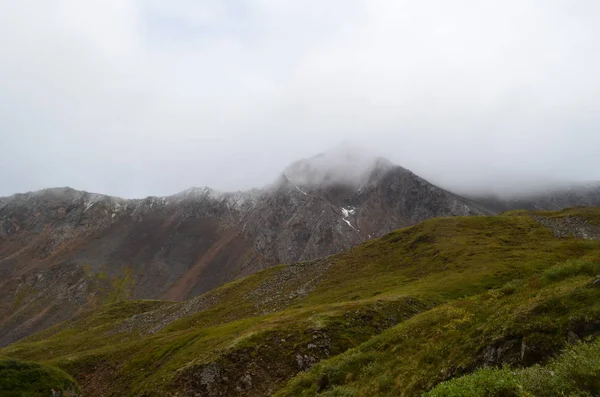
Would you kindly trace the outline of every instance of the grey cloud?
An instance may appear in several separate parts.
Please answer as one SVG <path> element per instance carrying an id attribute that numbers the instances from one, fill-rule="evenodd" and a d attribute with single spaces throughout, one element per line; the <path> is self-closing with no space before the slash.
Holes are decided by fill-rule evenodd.
<path id="1" fill-rule="evenodd" d="M 76 2 L 67 0 L 48 2 L 26 0 L 6 3 L 0 16 L 0 132 L 0 195 L 60 185 L 130 197 L 171 194 L 189 187 L 207 185 L 225 191 L 269 184 L 292 161 L 313 155 L 348 139 L 417 173 L 431 181 L 459 191 L 523 191 L 542 184 L 577 180 L 600 180 L 600 96 L 600 3 L 592 1 L 440 1 L 308 1 L 293 5 L 275 0 L 176 2 L 121 0 Z"/>

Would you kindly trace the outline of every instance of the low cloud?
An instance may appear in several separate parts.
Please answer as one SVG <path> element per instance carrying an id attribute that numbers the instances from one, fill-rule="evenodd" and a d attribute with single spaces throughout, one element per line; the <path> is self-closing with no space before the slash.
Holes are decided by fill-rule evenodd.
<path id="1" fill-rule="evenodd" d="M 191 186 L 207 185 L 222 190 L 244 189 L 269 183 L 290 163 L 350 140 L 432 181 L 458 191 L 525 191 L 535 185 L 568 181 L 600 180 L 600 96 L 600 3 L 592 1 L 457 1 L 308 1 L 293 5 L 273 0 L 174 2 L 115 0 L 78 2 L 74 0 L 43 2 L 24 0 L 5 5 L 0 16 L 0 131 L 0 195 L 63 185 L 129 197 L 171 194 Z"/>

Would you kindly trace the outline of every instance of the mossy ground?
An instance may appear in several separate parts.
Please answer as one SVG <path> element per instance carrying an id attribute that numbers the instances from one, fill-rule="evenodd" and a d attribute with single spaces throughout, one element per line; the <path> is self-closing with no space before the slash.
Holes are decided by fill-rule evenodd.
<path id="1" fill-rule="evenodd" d="M 390 234 L 328 259 L 317 281 L 306 279 L 299 284 L 273 283 L 287 268 L 280 265 L 224 286 L 201 297 L 210 303 L 148 333 L 140 323 L 154 313 L 179 313 L 186 303 L 151 301 L 120 301 L 52 328 L 0 350 L 6 356 L 52 364 L 72 374 L 89 395 L 166 395 L 174 390 L 191 393 L 218 390 L 226 395 L 323 395 L 332 396 L 417 395 L 435 387 L 438 383 L 475 371 L 478 367 L 509 365 L 516 368 L 545 362 L 564 348 L 570 332 L 583 337 L 596 334 L 596 321 L 600 319 L 600 288 L 593 283 L 600 267 L 600 241 L 556 237 L 526 212 L 512 212 L 501 216 L 433 219 Z M 575 209 L 540 214 L 554 218 L 578 216 L 592 224 L 600 221 L 600 209 Z M 266 285 L 280 286 L 275 294 L 283 300 L 269 301 L 255 291 L 263 291 Z M 312 283 L 308 294 L 297 293 Z M 274 312 L 263 310 L 271 304 Z"/>
<path id="2" fill-rule="evenodd" d="M 32 363 L 8 359 L 0 359 L 0 395 L 4 397 L 20 397 L 79 396 L 80 394 L 79 389 L 75 381 L 66 373 L 58 368 Z"/>

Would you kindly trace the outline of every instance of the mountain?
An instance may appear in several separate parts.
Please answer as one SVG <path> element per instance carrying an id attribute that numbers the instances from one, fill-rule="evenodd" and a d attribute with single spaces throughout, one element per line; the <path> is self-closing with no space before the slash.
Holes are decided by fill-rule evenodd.
<path id="1" fill-rule="evenodd" d="M 335 255 L 311 261 L 271 267 L 183 302 L 117 299 L 110 304 L 87 310 L 73 318 L 1 349 L 0 357 L 37 362 L 66 372 L 78 382 L 84 396 L 98 396 L 419 396 L 426 391 L 429 396 L 522 396 L 597 395 L 600 376 L 600 295 L 600 208 L 577 208 L 560 211 L 515 211 L 498 216 L 454 217 L 435 218 L 391 233 Z"/>
<path id="2" fill-rule="evenodd" d="M 291 164 L 270 186 L 245 192 L 221 193 L 208 188 L 193 188 L 172 196 L 130 200 L 63 188 L 14 195 L 0 200 L 0 346 L 73 317 L 83 310 L 123 298 L 183 300 L 199 295 L 232 280 L 281 263 L 291 263 L 325 257 L 349 249 L 357 244 L 432 217 L 485 214 L 490 213 L 474 202 L 434 186 L 411 172 L 388 161 L 344 148 Z"/>
<path id="3" fill-rule="evenodd" d="M 540 210 L 557 210 L 570 207 L 581 206 L 600 206 L 600 183 L 589 183 L 587 184 L 575 184 L 560 186 L 537 192 L 530 194 L 514 194 L 510 196 L 500 197 L 487 195 L 471 196 L 471 199 L 475 201 L 492 212 L 498 213 L 515 209 Z"/>

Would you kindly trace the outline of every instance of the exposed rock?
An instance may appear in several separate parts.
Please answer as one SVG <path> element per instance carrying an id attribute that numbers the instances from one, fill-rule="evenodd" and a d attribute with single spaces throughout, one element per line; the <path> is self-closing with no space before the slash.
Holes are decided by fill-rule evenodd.
<path id="1" fill-rule="evenodd" d="M 567 216 L 559 218 L 549 218 L 541 216 L 533 216 L 537 221 L 544 226 L 550 228 L 556 237 L 571 237 L 595 240 L 600 240 L 600 227 L 588 223 L 585 219 L 574 216 Z"/>
<path id="2" fill-rule="evenodd" d="M 213 364 L 208 366 L 204 368 L 200 375 L 200 383 L 207 386 L 214 382 L 218 378 L 219 374 L 219 370 L 217 366 Z"/>
<path id="3" fill-rule="evenodd" d="M 248 297 L 257 303 L 255 305 L 261 315 L 275 312 L 308 295 L 319 283 L 323 274 L 330 268 L 331 264 L 330 259 L 323 259 L 314 261 L 299 263 L 292 266 L 287 266 L 273 277 L 268 279 L 251 292 Z"/>
<path id="4" fill-rule="evenodd" d="M 581 340 L 581 339 L 577 334 L 572 331 L 569 331 L 568 334 L 568 340 L 569 344 L 575 344 Z"/>
<path id="5" fill-rule="evenodd" d="M 524 355 L 524 349 L 526 348 L 521 339 L 509 339 L 507 340 L 502 340 L 488 347 L 483 353 L 483 361 L 486 365 L 490 365 L 494 366 L 502 363 L 513 364 L 518 363 Z"/>
<path id="6" fill-rule="evenodd" d="M 298 367 L 299 370 L 303 370 L 304 368 L 304 360 L 302 356 L 303 355 L 297 354 L 296 356 L 296 360 Z"/>

